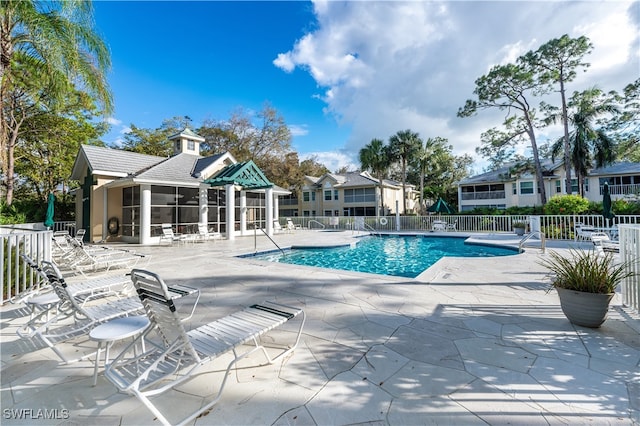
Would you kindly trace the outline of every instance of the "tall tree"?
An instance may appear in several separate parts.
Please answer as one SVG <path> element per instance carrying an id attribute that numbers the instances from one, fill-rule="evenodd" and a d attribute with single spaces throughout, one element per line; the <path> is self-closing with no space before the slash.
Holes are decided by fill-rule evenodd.
<path id="1" fill-rule="evenodd" d="M 634 162 L 640 162 L 640 77 L 636 81 L 625 86 L 621 95 L 616 92 L 611 92 L 612 102 L 619 106 L 619 111 L 612 119 L 608 117 L 599 120 L 598 124 L 602 126 L 609 134 L 614 135 L 618 142 L 618 158 Z"/>
<path id="2" fill-rule="evenodd" d="M 394 161 L 399 159 L 401 166 L 402 181 L 403 193 L 403 211 L 407 213 L 406 187 L 407 173 L 407 165 L 410 160 L 416 153 L 422 145 L 422 141 L 417 133 L 408 129 L 403 131 L 399 131 L 389 139 L 389 149 L 391 157 Z"/>
<path id="3" fill-rule="evenodd" d="M 384 181 L 386 174 L 391 162 L 389 147 L 385 145 L 382 140 L 374 138 L 359 151 L 359 162 L 360 160 L 362 170 L 370 170 L 378 181 L 378 186 L 380 199 L 379 214 L 383 216 L 385 215 L 384 201 Z"/>
<path id="4" fill-rule="evenodd" d="M 96 139 L 107 130 L 104 122 L 96 122 L 92 114 L 93 102 L 86 94 L 75 92 L 70 95 L 58 112 L 52 113 L 45 111 L 30 116 L 22 126 L 21 135 L 21 143 L 16 147 L 15 154 L 16 162 L 15 171 L 20 177 L 20 182 L 28 185 L 31 193 L 35 192 L 40 199 L 46 199 L 47 195 L 61 185 L 64 194 L 69 187 L 73 184 L 69 179 L 80 145 L 84 143 L 101 144 Z"/>
<path id="5" fill-rule="evenodd" d="M 435 138 L 428 138 L 417 150 L 410 164 L 418 170 L 419 174 L 419 185 L 420 189 L 419 200 L 419 210 L 421 213 L 425 206 L 424 200 L 425 192 L 425 177 L 429 169 L 436 174 L 442 174 L 444 164 L 442 155 L 443 149 L 447 142 L 447 139 L 439 137 Z"/>
<path id="6" fill-rule="evenodd" d="M 112 100 L 105 74 L 110 66 L 110 55 L 106 45 L 92 29 L 92 6 L 90 1 L 75 2 L 63 1 L 5 0 L 0 3 L 0 107 L 0 150 L 8 204 L 12 204 L 14 184 L 14 151 L 20 139 L 21 126 L 25 122 L 26 116 L 17 114 L 16 93 L 22 94 L 22 106 L 26 105 L 29 94 L 38 93 L 40 87 L 47 86 L 48 97 L 32 97 L 30 101 L 33 105 L 46 101 L 46 107 L 55 112 L 56 105 L 70 91 L 72 86 L 89 94 L 100 103 L 106 114 L 112 110 Z M 26 70 L 40 76 L 33 81 L 23 78 Z"/>
<path id="7" fill-rule="evenodd" d="M 503 123 L 504 131 L 495 130 L 488 133 L 492 139 L 482 141 L 498 148 L 511 146 L 523 140 L 524 137 L 528 138 L 532 149 L 536 173 L 536 179 L 542 204 L 546 204 L 547 199 L 544 185 L 542 168 L 536 140 L 535 129 L 537 125 L 536 110 L 531 106 L 528 97 L 534 91 L 542 93 L 539 82 L 534 78 L 534 73 L 521 65 L 511 64 L 494 66 L 488 73 L 475 81 L 476 87 L 473 93 L 477 95 L 477 100 L 467 100 L 464 107 L 459 109 L 458 117 L 468 117 L 476 114 L 478 110 L 493 108 L 506 111 L 506 116 Z"/>
<path id="8" fill-rule="evenodd" d="M 206 120 L 196 132 L 206 139 L 205 148 L 207 153 L 221 153 L 227 151 L 231 153 L 240 161 L 252 159 L 258 164 L 262 158 L 277 156 L 283 157 L 291 151 L 291 133 L 282 116 L 269 103 L 265 103 L 261 111 L 255 117 L 240 109 L 235 111 L 229 119 L 224 121 Z"/>
<path id="9" fill-rule="evenodd" d="M 568 102 L 568 121 L 573 128 L 569 135 L 570 157 L 571 165 L 576 173 L 579 194 L 584 195 L 583 181 L 591 167 L 601 167 L 613 163 L 616 156 L 616 145 L 614 139 L 608 136 L 604 129 L 595 127 L 596 119 L 603 115 L 613 116 L 619 112 L 617 108 L 598 88 L 592 88 L 579 93 L 575 92 Z M 552 147 L 552 159 L 564 150 L 564 138 L 560 138 Z M 556 116 L 550 116 L 550 120 L 557 119 Z"/>
<path id="10" fill-rule="evenodd" d="M 567 193 L 571 192 L 571 151 L 569 137 L 569 122 L 567 106 L 566 83 L 570 82 L 576 77 L 578 69 L 586 69 L 590 64 L 583 62 L 583 58 L 592 51 L 593 46 L 587 37 L 583 36 L 574 39 L 565 34 L 561 38 L 552 39 L 541 46 L 535 51 L 530 51 L 521 58 L 523 62 L 529 64 L 537 70 L 540 83 L 551 85 L 558 85 L 561 99 L 561 112 L 564 134 L 564 161 L 566 172 L 566 184 Z"/>
<path id="11" fill-rule="evenodd" d="M 320 163 L 317 156 L 314 155 L 300 162 L 300 170 L 303 176 L 309 176 L 318 177 L 322 176 L 330 171 L 324 164 Z"/>

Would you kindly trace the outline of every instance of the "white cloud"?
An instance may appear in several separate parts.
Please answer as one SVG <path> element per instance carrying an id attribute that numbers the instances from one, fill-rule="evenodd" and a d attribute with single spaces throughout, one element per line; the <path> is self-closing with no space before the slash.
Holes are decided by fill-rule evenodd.
<path id="1" fill-rule="evenodd" d="M 334 172 L 344 167 L 351 171 L 359 168 L 359 165 L 355 164 L 350 154 L 336 151 L 330 152 L 312 152 L 302 155 L 300 159 L 301 161 L 312 158 L 325 166 L 332 172 Z"/>
<path id="2" fill-rule="evenodd" d="M 108 117 L 104 120 L 109 124 L 114 126 L 118 126 L 122 124 L 122 121 L 117 119 L 114 117 Z"/>
<path id="3" fill-rule="evenodd" d="M 306 124 L 300 125 L 293 124 L 288 126 L 292 136 L 294 137 L 299 136 L 304 136 L 308 134 L 309 132 L 308 127 Z"/>
<path id="4" fill-rule="evenodd" d="M 373 138 L 387 139 L 398 131 L 410 128 L 425 138 L 439 136 L 448 138 L 456 154 L 473 153 L 482 132 L 501 123 L 503 114 L 496 112 L 480 112 L 476 118 L 460 119 L 455 115 L 466 99 L 473 98 L 474 82 L 494 65 L 514 60 L 519 55 L 563 34 L 575 37 L 586 35 L 595 44 L 594 52 L 587 59 L 593 66 L 567 87 L 570 92 L 595 85 L 604 90 L 620 90 L 638 77 L 638 22 L 633 22 L 629 1 L 605 2 L 580 1 L 564 2 L 488 2 L 422 2 L 317 1 L 313 3 L 318 24 L 288 51 L 278 55 L 274 64 L 289 73 L 297 67 L 308 72 L 324 92 L 325 111 L 352 129 L 343 152 L 334 157 L 325 153 L 325 158 L 335 164 L 346 157 L 354 158 L 358 150 Z"/>

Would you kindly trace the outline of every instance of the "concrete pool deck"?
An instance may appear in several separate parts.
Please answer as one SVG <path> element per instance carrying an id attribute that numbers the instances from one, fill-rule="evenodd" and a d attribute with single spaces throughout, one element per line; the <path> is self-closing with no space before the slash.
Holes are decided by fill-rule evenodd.
<path id="1" fill-rule="evenodd" d="M 307 318 L 300 344 L 292 355 L 277 364 L 250 368 L 263 361 L 258 355 L 242 362 L 237 370 L 232 370 L 221 400 L 209 413 L 191 423 L 198 425 L 289 425 L 538 424 L 640 424 L 640 319 L 614 299 L 609 318 L 599 330 L 570 325 L 561 312 L 556 293 L 547 291 L 544 268 L 537 263 L 543 254 L 535 248 L 514 256 L 490 258 L 444 258 L 415 279 L 401 278 L 273 263 L 233 256 L 275 248 L 267 238 L 249 236 L 230 241 L 219 241 L 170 247 L 135 247 L 141 252 L 153 255 L 147 268 L 167 280 L 198 288 L 203 292 L 195 314 L 186 326 L 195 327 L 253 303 L 268 299 L 304 307 Z M 14 305 L 1 306 L 1 400 L 3 425 L 62 424 L 143 425 L 160 424 L 137 399 L 120 393 L 100 373 L 97 386 L 92 387 L 93 359 L 63 366 L 52 351 L 18 338 L 15 331 L 24 320 L 24 309 Z M 217 385 L 226 356 L 192 381 L 160 397 L 175 421 L 199 407 Z M 358 233 L 296 231 L 273 236 L 279 246 L 349 243 Z M 476 240 L 517 245 L 519 238 L 508 234 L 475 235 Z M 82 339 L 64 345 L 69 351 L 95 349 L 93 343 Z M 547 250 L 565 251 L 576 243 L 549 242 Z M 48 410 L 56 419 L 36 418 L 39 410 Z"/>

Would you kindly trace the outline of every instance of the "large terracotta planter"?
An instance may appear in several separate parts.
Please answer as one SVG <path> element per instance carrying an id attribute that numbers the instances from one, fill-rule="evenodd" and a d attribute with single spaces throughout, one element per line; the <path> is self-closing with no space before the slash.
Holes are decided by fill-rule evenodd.
<path id="1" fill-rule="evenodd" d="M 615 293 L 604 294 L 583 292 L 560 288 L 556 288 L 559 296 L 562 310 L 571 323 L 581 326 L 593 328 L 600 327 L 606 319 L 608 310 L 609 304 Z"/>

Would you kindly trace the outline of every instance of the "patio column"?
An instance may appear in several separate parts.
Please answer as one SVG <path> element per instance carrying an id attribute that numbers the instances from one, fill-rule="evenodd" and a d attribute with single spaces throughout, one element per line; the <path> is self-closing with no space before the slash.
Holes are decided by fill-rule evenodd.
<path id="1" fill-rule="evenodd" d="M 246 191 L 242 190 L 240 193 L 240 227 L 241 235 L 245 235 L 246 234 L 247 226 L 247 210 Z"/>
<path id="2" fill-rule="evenodd" d="M 206 224 L 208 229 L 208 190 L 209 186 L 205 184 L 201 184 L 199 187 L 199 223 Z"/>
<path id="3" fill-rule="evenodd" d="M 141 245 L 146 245 L 151 243 L 151 186 L 148 184 L 140 184 L 140 227 L 139 240 Z"/>
<path id="4" fill-rule="evenodd" d="M 266 229 L 267 235 L 272 236 L 273 234 L 273 223 L 274 219 L 273 210 L 273 188 L 266 188 L 265 195 L 265 203 Z"/>
<path id="5" fill-rule="evenodd" d="M 274 203 L 273 208 L 273 216 L 274 220 L 278 220 L 279 218 L 279 197 L 276 195 L 274 195 L 273 199 Z"/>
<path id="6" fill-rule="evenodd" d="M 226 222 L 227 240 L 235 240 L 235 186 L 236 185 L 232 184 L 225 185 L 226 197 Z"/>

